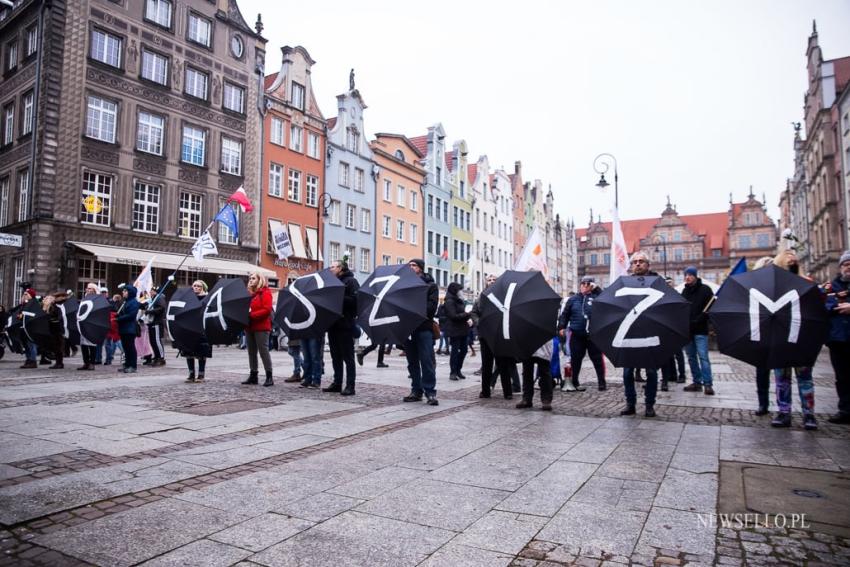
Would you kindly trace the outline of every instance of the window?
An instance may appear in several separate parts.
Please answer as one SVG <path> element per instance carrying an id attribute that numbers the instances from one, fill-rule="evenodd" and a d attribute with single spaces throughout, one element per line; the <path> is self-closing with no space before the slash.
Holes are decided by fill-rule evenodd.
<path id="1" fill-rule="evenodd" d="M 206 18 L 202 17 L 197 14 L 190 12 L 188 18 L 188 31 L 187 36 L 189 40 L 203 45 L 209 48 L 211 44 L 212 26 L 212 22 Z"/>
<path id="2" fill-rule="evenodd" d="M 438 166 L 437 168 L 436 166 L 436 184 L 441 186 L 442 182 L 442 168 Z"/>
<path id="3" fill-rule="evenodd" d="M 329 242 L 329 261 L 334 262 L 340 260 L 340 244 L 337 242 Z"/>
<path id="4" fill-rule="evenodd" d="M 319 135 L 313 132 L 308 132 L 308 138 L 307 152 L 308 156 L 316 159 L 320 159 L 320 139 Z"/>
<path id="5" fill-rule="evenodd" d="M 133 215 L 133 229 L 142 232 L 156 233 L 158 229 L 159 208 L 161 189 L 159 186 L 137 181 L 134 186 Z"/>
<path id="6" fill-rule="evenodd" d="M 593 253 L 589 256 L 591 257 L 590 264 L 593 265 L 597 265 L 598 261 L 598 255 L 595 253 Z"/>
<path id="7" fill-rule="evenodd" d="M 365 174 L 364 170 L 359 168 L 355 168 L 354 185 L 354 190 L 358 192 L 363 193 L 365 184 Z"/>
<path id="8" fill-rule="evenodd" d="M 237 237 L 224 223 L 218 222 L 218 242 L 226 244 L 238 244 L 238 240 Z M 234 210 L 234 214 L 237 219 L 239 214 L 238 210 L 238 206 L 236 203 L 227 204 Z M 223 201 L 221 204 L 224 205 Z"/>
<path id="9" fill-rule="evenodd" d="M 371 269 L 371 251 L 368 249 L 361 248 L 360 251 L 359 270 L 362 272 L 369 272 Z"/>
<path id="10" fill-rule="evenodd" d="M 4 107 L 3 116 L 3 145 L 7 145 L 13 143 L 14 137 L 14 120 L 15 114 L 14 103 L 10 103 Z"/>
<path id="11" fill-rule="evenodd" d="M 81 213 L 81 222 L 105 226 L 110 226 L 111 193 L 113 178 L 107 175 L 90 172 L 84 172 L 83 179 Z"/>
<path id="12" fill-rule="evenodd" d="M 747 249 L 751 248 L 751 236 L 747 235 L 741 235 L 743 236 L 739 236 L 739 247 L 742 249 Z"/>
<path id="13" fill-rule="evenodd" d="M 8 176 L 0 179 L 0 226 L 4 226 L 8 224 L 8 210 L 9 198 L 10 180 Z"/>
<path id="14" fill-rule="evenodd" d="M 392 183 L 390 179 L 385 179 L 384 182 L 383 200 L 387 202 L 391 202 L 391 191 Z"/>
<path id="15" fill-rule="evenodd" d="M 87 137 L 110 143 L 115 143 L 117 115 L 117 104 L 97 96 L 88 96 L 87 101 L 86 134 Z"/>
<path id="16" fill-rule="evenodd" d="M 763 234 L 757 234 L 756 236 L 757 248 L 767 248 L 771 246 L 770 238 L 771 240 L 770 234 L 761 233 Z"/>
<path id="17" fill-rule="evenodd" d="M 418 211 L 418 195 L 413 189 L 410 194 L 410 210 L 413 211 Z"/>
<path id="18" fill-rule="evenodd" d="M 340 161 L 339 168 L 339 185 L 345 187 L 349 187 L 350 169 L 348 164 Z"/>
<path id="19" fill-rule="evenodd" d="M 301 172 L 290 168 L 288 176 L 288 198 L 290 201 L 301 202 Z"/>
<path id="20" fill-rule="evenodd" d="M 350 270 L 355 271 L 355 247 L 351 245 L 345 245 L 345 254 Z"/>
<path id="21" fill-rule="evenodd" d="M 346 228 L 355 229 L 356 227 L 356 206 L 348 204 L 350 205 L 346 205 L 346 215 L 345 224 Z"/>
<path id="22" fill-rule="evenodd" d="M 394 157 L 395 157 L 400 160 L 400 161 L 405 162 L 405 155 L 401 149 L 397 149 L 394 153 Z"/>
<path id="23" fill-rule="evenodd" d="M 434 247 L 433 242 L 434 232 L 430 230 L 427 232 L 426 245 L 426 249 L 429 254 L 433 254 L 434 252 Z"/>
<path id="24" fill-rule="evenodd" d="M 304 110 L 305 96 L 305 90 L 304 86 L 299 84 L 295 82 L 291 82 L 291 105 L 301 110 Z"/>
<path id="25" fill-rule="evenodd" d="M 5 70 L 10 71 L 16 68 L 18 63 L 18 41 L 16 37 L 15 39 L 10 42 L 6 44 Z"/>
<path id="26" fill-rule="evenodd" d="M 410 224 L 410 243 L 415 245 L 418 244 L 418 226 L 415 224 Z"/>
<path id="27" fill-rule="evenodd" d="M 391 234 L 391 217 L 386 215 L 383 216 L 382 231 L 382 237 L 390 238 Z"/>
<path id="28" fill-rule="evenodd" d="M 157 155 L 163 155 L 163 146 L 165 118 L 145 111 L 140 111 L 138 115 L 137 136 L 136 148 L 141 151 Z"/>
<path id="29" fill-rule="evenodd" d="M 459 210 L 457 206 L 453 206 L 452 211 L 453 209 L 453 224 L 455 227 L 459 227 L 459 223 L 458 218 L 459 214 Z"/>
<path id="30" fill-rule="evenodd" d="M 449 205 L 448 201 L 443 201 L 442 206 L 443 210 L 443 214 L 442 218 L 443 222 L 448 222 L 449 215 L 448 213 L 448 209 Z"/>
<path id="31" fill-rule="evenodd" d="M 121 60 L 122 38 L 98 29 L 93 29 L 91 35 L 90 56 L 92 59 L 119 69 L 121 65 Z"/>
<path id="32" fill-rule="evenodd" d="M 400 256 L 396 258 L 396 263 L 400 265 L 406 264 L 405 258 Z"/>
<path id="33" fill-rule="evenodd" d="M 283 166 L 274 163 L 270 163 L 269 176 L 269 195 L 277 197 L 282 197 L 282 186 Z"/>
<path id="34" fill-rule="evenodd" d="M 25 169 L 18 172 L 18 191 L 19 195 L 18 204 L 19 208 L 18 213 L 18 221 L 25 221 L 29 216 L 29 169 Z"/>
<path id="35" fill-rule="evenodd" d="M 85 287 L 89 282 L 105 283 L 107 280 L 107 264 L 96 260 L 92 257 L 79 257 L 77 260 L 77 266 L 78 286 L 77 290 L 80 295 L 84 295 Z M 23 277 L 23 267 L 21 264 L 21 277 Z M 17 275 L 17 260 L 16 262 L 16 277 Z"/>
<path id="36" fill-rule="evenodd" d="M 224 82 L 224 94 L 223 105 L 225 109 L 242 114 L 244 111 L 244 105 L 245 89 L 227 82 Z"/>
<path id="37" fill-rule="evenodd" d="M 371 211 L 367 209 L 361 209 L 361 218 L 360 231 L 369 233 L 371 229 Z"/>
<path id="38" fill-rule="evenodd" d="M 222 137 L 221 158 L 221 171 L 228 174 L 240 176 L 242 173 L 241 165 L 242 153 L 242 142 L 225 137 Z"/>
<path id="39" fill-rule="evenodd" d="M 465 227 L 466 231 L 471 231 L 471 212 L 465 212 Z M 509 238 L 509 235 L 507 233 L 507 225 L 505 227 L 506 229 L 506 233 L 505 238 Z"/>
<path id="40" fill-rule="evenodd" d="M 171 28 L 172 8 L 172 0 L 146 0 L 145 18 L 159 25 L 167 28 Z"/>
<path id="41" fill-rule="evenodd" d="M 273 117 L 271 120 L 270 139 L 271 143 L 282 146 L 284 145 L 283 130 L 284 123 L 281 119 Z"/>
<path id="42" fill-rule="evenodd" d="M 674 251 L 674 261 L 679 262 L 683 261 L 683 250 L 680 248 L 675 248 Z"/>
<path id="43" fill-rule="evenodd" d="M 434 199 L 432 195 L 428 195 L 427 198 L 427 214 L 429 217 L 433 217 L 434 201 Z"/>
<path id="44" fill-rule="evenodd" d="M 306 205 L 316 207 L 318 204 L 318 188 L 319 180 L 317 176 L 311 175 L 306 175 Z"/>
<path id="45" fill-rule="evenodd" d="M 390 265 L 390 264 L 392 260 L 390 255 L 382 255 L 382 264 L 385 265 Z"/>
<path id="46" fill-rule="evenodd" d="M 36 26 L 32 26 L 26 31 L 25 50 L 25 57 L 29 57 L 35 54 L 38 48 L 38 31 Z"/>
<path id="47" fill-rule="evenodd" d="M 202 195 L 187 192 L 180 192 L 179 199 L 178 224 L 178 233 L 179 237 L 197 239 L 201 233 Z"/>
<path id="48" fill-rule="evenodd" d="M 184 92 L 189 95 L 200 99 L 207 100 L 208 94 L 208 86 L 209 76 L 205 73 L 196 69 L 187 66 L 186 68 L 185 85 Z"/>
<path id="49" fill-rule="evenodd" d="M 336 200 L 332 200 L 329 209 L 329 223 L 336 225 L 340 225 L 340 202 Z"/>
<path id="50" fill-rule="evenodd" d="M 142 49 L 142 58 L 141 77 L 159 84 L 164 85 L 168 85 L 168 58 L 164 56 L 146 49 Z"/>
<path id="51" fill-rule="evenodd" d="M 186 163 L 201 166 L 205 165 L 205 152 L 206 134 L 205 130 L 197 127 L 185 125 L 183 128 L 183 135 L 181 155 L 181 160 Z"/>
<path id="52" fill-rule="evenodd" d="M 289 146 L 291 150 L 299 152 L 303 152 L 303 132 L 302 128 L 293 124 L 290 129 L 290 142 Z"/>
<path id="53" fill-rule="evenodd" d="M 352 127 L 347 128 L 346 145 L 347 149 L 355 153 L 359 152 L 358 151 L 359 145 L 359 133 L 356 128 Z"/>
<path id="54" fill-rule="evenodd" d="M 404 187 L 398 184 L 397 189 L 397 205 L 404 208 L 405 204 L 406 193 Z"/>
<path id="55" fill-rule="evenodd" d="M 404 241 L 405 233 L 405 222 L 402 220 L 397 220 L 396 229 L 396 240 L 400 241 Z"/>

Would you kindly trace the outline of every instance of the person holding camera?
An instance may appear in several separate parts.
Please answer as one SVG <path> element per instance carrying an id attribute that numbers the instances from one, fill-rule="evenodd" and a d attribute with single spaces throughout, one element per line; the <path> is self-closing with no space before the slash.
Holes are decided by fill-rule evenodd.
<path id="1" fill-rule="evenodd" d="M 830 352 L 830 358 L 835 374 L 836 388 L 838 396 L 838 414 L 828 419 L 829 423 L 850 425 L 850 250 L 843 252 L 839 260 L 839 275 L 831 282 L 827 297 L 826 306 L 830 314 L 831 325 L 829 338 L 827 342 Z"/>

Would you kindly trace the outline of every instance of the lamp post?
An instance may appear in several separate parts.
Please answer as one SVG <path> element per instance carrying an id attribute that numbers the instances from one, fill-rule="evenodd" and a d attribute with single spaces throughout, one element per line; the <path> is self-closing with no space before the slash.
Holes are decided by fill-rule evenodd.
<path id="1" fill-rule="evenodd" d="M 659 248 L 658 244 L 660 241 L 662 250 L 663 258 L 663 267 L 664 277 L 667 278 L 667 257 L 666 240 L 664 237 L 660 237 L 655 241 L 656 245 L 655 250 L 657 254 L 659 252 Z"/>
<path id="2" fill-rule="evenodd" d="M 596 186 L 604 191 L 611 184 L 605 179 L 605 175 L 609 170 L 613 163 L 614 175 L 615 206 L 618 210 L 618 175 L 616 158 L 612 154 L 606 153 L 602 153 L 595 158 L 593 164 L 595 172 L 600 174 L 600 179 Z"/>
<path id="3" fill-rule="evenodd" d="M 329 216 L 328 211 L 333 202 L 331 195 L 323 192 L 318 197 L 316 218 L 317 216 L 318 250 L 315 255 L 317 263 L 317 268 L 321 270 L 320 259 L 323 247 L 322 238 L 323 234 L 321 229 L 323 222 L 321 222 Z"/>

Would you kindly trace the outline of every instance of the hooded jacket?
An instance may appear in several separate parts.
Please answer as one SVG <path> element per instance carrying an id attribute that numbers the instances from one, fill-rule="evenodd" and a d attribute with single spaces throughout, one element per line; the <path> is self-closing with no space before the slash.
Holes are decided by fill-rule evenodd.
<path id="1" fill-rule="evenodd" d="M 453 282 L 447 288 L 444 305 L 446 316 L 446 325 L 444 329 L 447 336 L 452 337 L 464 337 L 468 335 L 469 331 L 469 326 L 467 322 L 471 315 L 465 311 L 465 302 L 460 298 L 459 293 L 462 288 L 459 283 Z"/>
<path id="2" fill-rule="evenodd" d="M 118 325 L 119 335 L 129 335 L 136 336 L 136 323 L 140 306 L 139 302 L 136 298 L 137 294 L 137 289 L 131 285 L 126 285 L 124 289 L 127 293 L 127 297 L 124 301 L 116 318 Z"/>
<path id="3" fill-rule="evenodd" d="M 850 315 L 844 315 L 833 310 L 839 304 L 839 299 L 836 294 L 842 292 L 846 292 L 850 291 L 850 283 L 842 281 L 840 275 L 831 282 L 831 294 L 827 297 L 826 304 L 826 308 L 830 314 L 830 324 L 831 324 L 828 342 L 833 343 L 850 342 Z M 845 297 L 843 301 L 850 301 L 850 297 Z"/>
<path id="4" fill-rule="evenodd" d="M 708 335 L 708 317 L 705 312 L 705 308 L 711 300 L 714 294 L 709 286 L 703 283 L 698 277 L 692 285 L 685 284 L 681 294 L 686 300 L 690 302 L 690 336 L 703 335 Z"/>
<path id="5" fill-rule="evenodd" d="M 425 331 L 433 333 L 433 320 L 437 311 L 439 303 L 439 290 L 432 276 L 426 272 L 422 272 L 420 277 L 428 286 L 426 305 L 425 321 L 418 326 L 413 332 L 414 333 Z"/>
<path id="6" fill-rule="evenodd" d="M 356 296 L 359 289 L 359 283 L 350 270 L 346 268 L 340 271 L 338 277 L 345 287 L 343 300 L 342 317 L 335 322 L 329 329 L 331 331 L 352 331 L 357 317 L 357 301 Z"/>

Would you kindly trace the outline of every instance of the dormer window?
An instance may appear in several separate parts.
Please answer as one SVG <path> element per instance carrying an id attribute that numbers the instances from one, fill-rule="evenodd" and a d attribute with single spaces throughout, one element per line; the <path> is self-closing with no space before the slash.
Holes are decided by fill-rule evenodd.
<path id="1" fill-rule="evenodd" d="M 305 90 L 304 86 L 299 84 L 295 82 L 291 82 L 291 105 L 300 110 L 304 111 L 305 99 Z"/>
<path id="2" fill-rule="evenodd" d="M 346 144 L 347 149 L 357 154 L 359 146 L 359 133 L 356 128 L 352 126 L 347 129 Z"/>
<path id="3" fill-rule="evenodd" d="M 403 152 L 399 149 L 398 149 L 394 152 L 394 156 L 398 159 L 403 162 L 405 161 L 405 157 Z"/>

